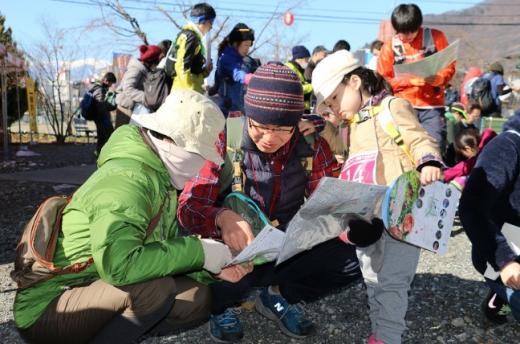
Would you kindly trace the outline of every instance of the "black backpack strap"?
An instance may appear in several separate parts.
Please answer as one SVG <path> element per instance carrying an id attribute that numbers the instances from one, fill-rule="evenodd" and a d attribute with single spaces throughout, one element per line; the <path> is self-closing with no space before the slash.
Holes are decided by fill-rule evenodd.
<path id="1" fill-rule="evenodd" d="M 424 57 L 430 56 L 431 55 L 437 52 L 437 51 L 433 37 L 432 30 L 429 28 L 424 28 L 423 31 L 423 41 Z"/>

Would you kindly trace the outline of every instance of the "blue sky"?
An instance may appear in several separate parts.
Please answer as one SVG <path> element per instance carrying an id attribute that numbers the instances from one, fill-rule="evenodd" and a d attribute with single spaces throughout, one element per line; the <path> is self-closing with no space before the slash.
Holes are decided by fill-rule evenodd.
<path id="1" fill-rule="evenodd" d="M 310 50 L 320 43 L 330 49 L 338 39 L 347 39 L 354 50 L 376 38 L 380 19 L 388 19 L 392 9 L 402 1 L 386 0 L 358 0 L 284 1 L 266 0 L 242 1 L 223 0 L 221 1 L 207 1 L 216 8 L 218 17 L 230 16 L 229 27 L 240 21 L 244 22 L 256 29 L 257 35 L 266 22 L 268 16 L 276 9 L 276 4 L 280 2 L 279 11 L 285 12 L 289 6 L 297 4 L 291 11 L 295 17 L 295 23 L 289 27 L 283 25 L 281 17 L 276 19 L 264 34 L 264 38 L 274 35 L 274 27 L 283 41 L 304 43 Z M 42 40 L 41 25 L 43 18 L 56 27 L 63 28 L 75 28 L 74 34 L 82 33 L 79 42 L 87 49 L 86 56 L 110 60 L 113 52 L 134 52 L 140 41 L 136 39 L 125 41 L 107 30 L 82 31 L 86 24 L 96 18 L 100 18 L 100 11 L 98 7 L 79 4 L 89 0 L 64 0 L 69 2 L 50 0 L 0 0 L 0 12 L 6 16 L 7 23 L 13 30 L 16 41 L 26 50 L 30 50 L 32 45 Z M 144 31 L 148 33 L 150 42 L 155 43 L 165 38 L 173 39 L 178 30 L 161 14 L 153 9 L 158 5 L 170 11 L 175 18 L 182 22 L 180 15 L 173 12 L 173 1 L 163 0 L 121 0 L 122 4 L 128 6 L 131 14 L 136 17 Z M 422 8 L 424 14 L 436 14 L 469 7 L 481 1 L 475 0 L 419 0 L 415 2 Z"/>

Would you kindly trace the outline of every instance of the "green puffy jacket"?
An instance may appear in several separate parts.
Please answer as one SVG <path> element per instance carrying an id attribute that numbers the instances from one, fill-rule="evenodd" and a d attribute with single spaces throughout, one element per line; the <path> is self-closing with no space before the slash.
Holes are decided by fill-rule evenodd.
<path id="1" fill-rule="evenodd" d="M 115 131 L 101 152 L 98 162 L 98 169 L 77 191 L 64 213 L 61 232 L 58 240 L 54 261 L 57 266 L 65 266 L 75 262 L 85 261 L 92 255 L 95 263 L 82 272 L 61 275 L 27 289 L 18 291 L 14 306 L 15 323 L 20 328 L 28 328 L 42 315 L 48 305 L 65 290 L 73 286 L 83 285 L 100 278 L 113 285 L 127 285 L 169 275 L 192 273 L 192 277 L 202 282 L 208 282 L 212 279 L 203 269 L 204 255 L 200 240 L 194 236 L 179 237 L 176 215 L 177 201 L 176 190 L 171 186 L 169 174 L 160 159 L 143 140 L 137 126 L 125 125 Z M 153 233 L 147 237 L 146 230 L 151 220 L 160 210 L 162 205 L 161 218 Z"/>

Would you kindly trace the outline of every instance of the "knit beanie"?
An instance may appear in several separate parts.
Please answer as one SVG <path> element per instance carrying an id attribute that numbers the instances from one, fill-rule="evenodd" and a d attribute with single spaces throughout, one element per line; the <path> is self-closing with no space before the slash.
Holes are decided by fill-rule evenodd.
<path id="1" fill-rule="evenodd" d="M 501 63 L 497 61 L 497 62 L 492 63 L 489 67 L 489 71 L 492 72 L 498 73 L 503 75 L 504 71 L 503 67 Z"/>
<path id="2" fill-rule="evenodd" d="M 140 55 L 139 60 L 143 62 L 148 62 L 152 63 L 155 62 L 159 62 L 159 58 L 161 53 L 162 53 L 162 49 L 158 46 L 154 45 L 142 45 L 139 47 Z"/>
<path id="3" fill-rule="evenodd" d="M 292 60 L 295 60 L 299 58 L 303 58 L 310 57 L 310 53 L 308 49 L 305 47 L 300 45 L 298 46 L 294 46 L 292 49 Z"/>
<path id="4" fill-rule="evenodd" d="M 244 100 L 245 115 L 258 123 L 282 126 L 295 126 L 299 121 L 304 111 L 303 91 L 301 83 L 297 75 L 290 68 L 280 63 L 274 62 L 271 62 L 258 68 L 250 80 Z"/>

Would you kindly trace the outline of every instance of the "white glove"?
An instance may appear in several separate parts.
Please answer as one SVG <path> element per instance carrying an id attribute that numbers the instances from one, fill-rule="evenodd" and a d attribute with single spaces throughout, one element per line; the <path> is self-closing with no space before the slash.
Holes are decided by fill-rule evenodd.
<path id="1" fill-rule="evenodd" d="M 227 265 L 232 259 L 232 255 L 227 245 L 217 241 L 210 239 L 200 239 L 204 253 L 205 258 L 204 263 L 203 269 L 204 269 L 214 274 L 220 273 L 223 267 Z"/>

